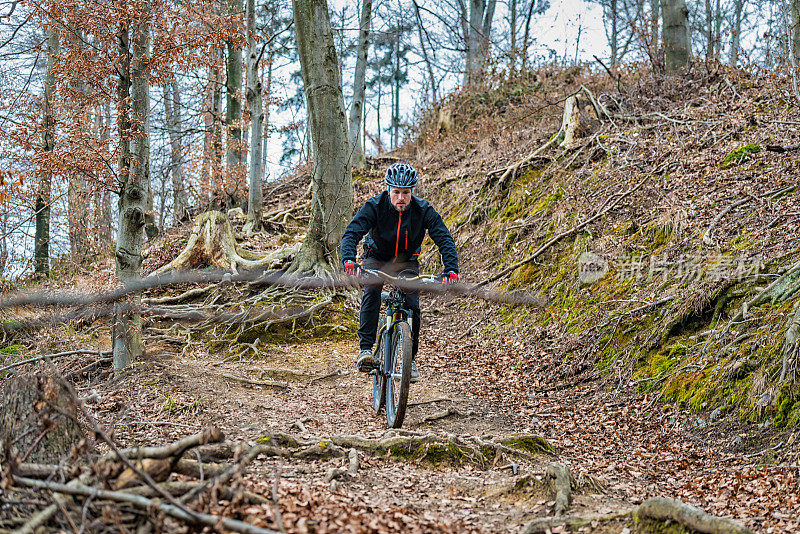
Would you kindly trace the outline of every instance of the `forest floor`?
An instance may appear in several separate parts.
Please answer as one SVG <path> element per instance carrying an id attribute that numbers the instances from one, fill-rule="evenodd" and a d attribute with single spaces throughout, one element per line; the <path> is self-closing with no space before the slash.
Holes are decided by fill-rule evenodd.
<path id="1" fill-rule="evenodd" d="M 305 461 L 272 457 L 255 459 L 241 480 L 241 488 L 269 498 L 277 490 L 277 505 L 249 505 L 221 500 L 212 502 L 212 512 L 265 527 L 295 532 L 519 532 L 534 518 L 552 516 L 554 500 L 552 492 L 525 488 L 525 477 L 541 478 L 547 465 L 557 461 L 568 465 L 575 477 L 596 482 L 577 491 L 569 514 L 601 518 L 575 532 L 649 532 L 628 517 L 618 518 L 652 495 L 674 497 L 705 508 L 710 513 L 736 518 L 757 532 L 796 532 L 800 493 L 794 466 L 757 467 L 777 436 L 768 430 L 710 421 L 706 415 L 683 412 L 650 396 L 638 396 L 617 388 L 613 380 L 594 381 L 572 388 L 559 388 L 544 370 L 537 383 L 525 383 L 511 370 L 523 340 L 510 331 L 490 345 L 479 332 L 464 335 L 475 321 L 458 301 L 423 300 L 425 319 L 419 359 L 422 377 L 412 388 L 404 430 L 464 436 L 503 435 L 527 432 L 544 437 L 556 452 L 537 456 L 541 461 L 502 460 L 486 470 L 455 461 L 442 465 L 362 455 L 359 473 L 331 485 L 325 477 L 330 468 L 346 465 L 347 458 Z M 152 342 L 150 357 L 116 379 L 85 385 L 84 394 L 94 387 L 100 399 L 91 410 L 122 445 L 168 443 L 211 424 L 219 426 L 228 440 L 252 442 L 267 434 L 282 432 L 309 439 L 346 433 L 376 439 L 386 434 L 385 417 L 371 410 L 371 381 L 353 369 L 356 340 L 322 341 L 268 347 L 265 358 L 228 362 L 211 353 L 182 351 Z M 240 382 L 231 376 L 255 381 L 279 378 L 289 386 L 283 390 Z M 451 406 L 459 412 L 430 421 Z M 542 355 L 540 364 L 545 370 L 552 355 Z M 553 527 L 552 532 L 573 531 Z"/>

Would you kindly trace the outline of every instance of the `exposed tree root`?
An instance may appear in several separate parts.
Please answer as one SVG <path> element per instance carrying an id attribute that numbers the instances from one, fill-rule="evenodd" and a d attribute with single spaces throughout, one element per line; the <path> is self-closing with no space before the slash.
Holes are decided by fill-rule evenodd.
<path id="1" fill-rule="evenodd" d="M 800 299 L 794 306 L 794 313 L 788 322 L 788 326 L 786 329 L 784 343 L 782 349 L 782 370 L 780 380 L 782 382 L 786 379 L 790 370 L 796 373 L 796 363 L 798 352 L 798 343 L 800 339 Z"/>
<path id="2" fill-rule="evenodd" d="M 577 530 L 597 524 L 603 524 L 622 519 L 627 519 L 629 516 L 629 512 L 622 513 L 601 515 L 574 516 L 564 516 L 555 518 L 545 517 L 536 519 L 528 523 L 522 531 L 522 534 L 543 534 L 552 532 L 559 527 L 566 527 L 570 530 Z"/>
<path id="3" fill-rule="evenodd" d="M 649 519 L 660 521 L 673 521 L 692 529 L 697 532 L 705 534 L 752 534 L 750 530 L 734 520 L 713 516 L 696 507 L 684 503 L 679 500 L 659 497 L 646 500 L 634 511 L 634 515 L 639 521 Z"/>
<path id="4" fill-rule="evenodd" d="M 232 226 L 227 216 L 219 211 L 210 211 L 201 214 L 196 218 L 192 232 L 185 248 L 174 260 L 154 271 L 150 276 L 156 276 L 174 270 L 189 268 L 196 268 L 210 265 L 236 273 L 240 270 L 275 269 L 285 264 L 300 248 L 295 245 L 283 247 L 266 255 L 260 255 L 241 248 L 236 242 Z"/>

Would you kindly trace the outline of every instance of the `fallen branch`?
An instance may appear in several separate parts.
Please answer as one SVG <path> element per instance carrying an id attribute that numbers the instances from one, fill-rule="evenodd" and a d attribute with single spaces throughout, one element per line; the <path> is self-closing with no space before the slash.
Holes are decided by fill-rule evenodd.
<path id="1" fill-rule="evenodd" d="M 249 492 L 242 492 L 238 490 L 234 490 L 229 487 L 220 487 L 218 490 L 220 499 L 232 500 L 240 494 L 248 504 L 268 504 L 270 500 L 262 496 Z M 166 482 L 160 485 L 164 490 L 175 496 L 181 496 L 199 487 L 204 482 L 186 481 L 173 481 L 171 482 Z M 137 486 L 126 489 L 126 493 L 147 497 L 157 497 L 157 493 L 153 489 L 148 486 Z"/>
<path id="2" fill-rule="evenodd" d="M 646 500 L 634 512 L 638 519 L 647 518 L 661 521 L 670 520 L 681 524 L 697 532 L 705 534 L 752 534 L 752 531 L 735 521 L 730 519 L 713 516 L 696 507 L 684 503 L 675 499 L 658 497 Z"/>
<path id="3" fill-rule="evenodd" d="M 213 527 L 221 526 L 229 530 L 245 534 L 279 534 L 275 531 L 266 529 L 235 520 L 194 511 L 190 514 L 176 506 L 126 492 L 104 490 L 79 484 L 71 485 L 36 480 L 17 476 L 13 476 L 13 481 L 19 485 L 39 489 L 52 491 L 70 495 L 76 495 L 131 504 L 145 510 L 156 508 L 171 517 L 193 524 L 200 524 Z"/>
<path id="4" fill-rule="evenodd" d="M 779 145 L 768 145 L 765 147 L 767 151 L 777 152 L 778 153 L 782 153 L 791 151 L 800 150 L 800 144 L 795 144 L 793 145 L 785 145 L 787 146 Z"/>
<path id="5" fill-rule="evenodd" d="M 543 245 L 536 251 L 532 255 L 477 284 L 475 287 L 480 288 L 501 278 L 521 267 L 533 261 L 562 239 L 578 232 L 585 227 L 617 207 L 622 200 L 636 191 L 650 178 L 646 177 L 629 190 L 622 193 L 604 209 L 588 219 L 570 229 L 559 234 Z"/>
<path id="6" fill-rule="evenodd" d="M 230 479 L 244 468 L 248 464 L 265 451 L 265 446 L 259 445 L 250 449 L 240 461 L 238 464 L 232 466 L 219 475 L 208 480 L 182 497 L 179 501 L 184 504 L 190 503 L 203 494 L 206 490 L 210 488 L 212 483 L 216 486 L 224 486 Z"/>
<path id="7" fill-rule="evenodd" d="M 146 458 L 153 459 L 164 459 L 182 455 L 187 449 L 201 445 L 220 442 L 225 438 L 220 429 L 214 426 L 211 426 L 206 428 L 201 432 L 182 439 L 166 446 L 154 447 L 133 447 L 106 453 L 101 459 L 105 461 L 113 460 L 120 455 L 130 458 L 142 459 Z"/>
<path id="8" fill-rule="evenodd" d="M 225 373 L 221 373 L 220 376 L 235 381 L 251 385 L 267 387 L 271 387 L 281 389 L 288 389 L 288 384 L 281 382 L 273 381 L 255 380 L 242 377 L 239 377 L 235 375 Z"/>
<path id="9" fill-rule="evenodd" d="M 98 349 L 80 349 L 76 350 L 44 355 L 28 359 L 0 368 L 0 372 L 4 372 L 17 367 L 32 363 L 49 359 L 54 359 L 71 355 L 88 354 L 96 354 L 100 356 L 112 354 L 112 351 L 106 351 Z"/>
<path id="10" fill-rule="evenodd" d="M 176 296 L 172 296 L 168 295 L 160 298 L 148 298 L 142 299 L 143 303 L 149 304 L 160 305 L 180 303 L 181 302 L 205 295 L 218 286 L 215 285 L 209 285 L 201 288 L 194 288 L 186 291 Z"/>

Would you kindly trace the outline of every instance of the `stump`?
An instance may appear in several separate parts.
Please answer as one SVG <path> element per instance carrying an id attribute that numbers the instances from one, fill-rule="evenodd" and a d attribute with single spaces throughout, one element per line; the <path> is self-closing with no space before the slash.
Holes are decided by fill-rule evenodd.
<path id="1" fill-rule="evenodd" d="M 64 385 L 54 377 L 39 373 L 31 376 L 15 376 L 4 381 L 0 390 L 0 403 L 2 403 L 2 414 L 0 418 L 0 445 L 3 458 L 15 457 L 21 461 L 54 464 L 70 453 L 72 447 L 84 437 L 75 418 L 77 411 L 76 400 Z"/>

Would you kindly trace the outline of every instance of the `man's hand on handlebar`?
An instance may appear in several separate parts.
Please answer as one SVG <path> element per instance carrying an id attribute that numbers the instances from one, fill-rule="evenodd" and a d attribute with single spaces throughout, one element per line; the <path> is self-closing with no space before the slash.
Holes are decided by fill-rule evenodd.
<path id="1" fill-rule="evenodd" d="M 458 274 L 453 271 L 449 271 L 442 274 L 442 282 L 444 285 L 455 284 L 458 280 Z"/>
<path id="2" fill-rule="evenodd" d="M 347 259 L 344 263 L 345 274 L 353 276 L 359 276 L 361 273 L 361 267 L 354 262 Z"/>

